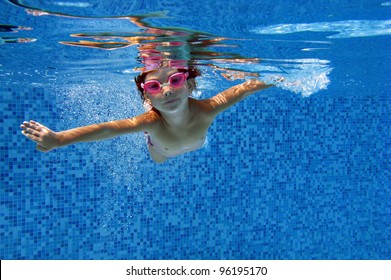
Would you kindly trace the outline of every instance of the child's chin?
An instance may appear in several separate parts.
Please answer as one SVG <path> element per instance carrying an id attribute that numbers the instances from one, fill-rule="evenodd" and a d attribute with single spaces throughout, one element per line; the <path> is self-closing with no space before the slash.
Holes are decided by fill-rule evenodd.
<path id="1" fill-rule="evenodd" d="M 180 109 L 182 105 L 181 100 L 178 98 L 175 99 L 170 101 L 163 104 L 162 109 L 165 110 L 172 111 L 176 111 Z"/>

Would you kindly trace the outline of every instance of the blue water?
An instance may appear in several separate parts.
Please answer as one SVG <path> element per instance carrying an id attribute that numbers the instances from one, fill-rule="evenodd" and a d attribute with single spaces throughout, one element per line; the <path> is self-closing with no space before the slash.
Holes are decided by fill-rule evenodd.
<path id="1" fill-rule="evenodd" d="M 244 0 L 228 1 L 28 1 L 2 0 L 0 4 L 0 94 L 2 134 L 1 143 L 1 197 L 0 259 L 391 259 L 391 126 L 390 67 L 391 1 L 303 1 L 273 0 L 249 2 Z M 77 144 L 45 154 L 35 151 L 34 146 L 21 135 L 19 125 L 25 120 L 34 119 L 57 131 L 88 124 L 131 117 L 144 111 L 132 80 L 143 66 L 140 60 L 140 45 L 156 44 L 172 59 L 191 60 L 202 72 L 195 94 L 196 98 L 207 98 L 256 74 L 265 81 L 281 75 L 286 79 L 276 87 L 251 96 L 218 117 L 208 132 L 208 143 L 205 148 L 156 165 L 149 158 L 143 134 L 129 135 L 103 142 Z M 167 42 L 182 42 L 180 47 L 167 46 Z M 242 77 L 236 80 L 225 79 L 223 75 Z"/>

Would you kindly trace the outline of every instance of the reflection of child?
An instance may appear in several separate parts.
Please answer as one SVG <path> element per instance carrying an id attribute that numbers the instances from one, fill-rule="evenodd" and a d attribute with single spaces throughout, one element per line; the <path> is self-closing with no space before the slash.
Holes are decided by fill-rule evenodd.
<path id="1" fill-rule="evenodd" d="M 251 94 L 272 86 L 258 80 L 253 79 L 232 87 L 208 99 L 200 100 L 192 99 L 190 95 L 195 87 L 195 77 L 199 75 L 198 69 L 190 68 L 163 67 L 158 69 L 148 71 L 141 74 L 136 78 L 136 83 L 144 100 L 150 105 L 152 109 L 142 114 L 132 118 L 90 125 L 59 132 L 55 132 L 35 121 L 25 122 L 21 125 L 22 133 L 28 138 L 37 143 L 37 150 L 44 152 L 78 142 L 86 142 L 107 139 L 128 133 L 145 132 L 147 136 L 150 155 L 154 161 L 160 163 L 172 157 L 201 148 L 204 143 L 208 129 L 217 115 Z"/>

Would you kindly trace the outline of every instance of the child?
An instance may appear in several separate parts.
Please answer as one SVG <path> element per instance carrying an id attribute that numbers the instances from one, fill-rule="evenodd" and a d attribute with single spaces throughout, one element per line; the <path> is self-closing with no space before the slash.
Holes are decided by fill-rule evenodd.
<path id="1" fill-rule="evenodd" d="M 195 88 L 195 77 L 200 75 L 197 69 L 191 68 L 162 67 L 140 74 L 135 80 L 138 88 L 145 102 L 151 106 L 151 110 L 132 118 L 90 125 L 59 132 L 55 132 L 35 121 L 25 122 L 21 125 L 22 133 L 31 140 L 37 143 L 37 150 L 47 152 L 53 149 L 80 142 L 86 142 L 107 139 L 128 133 L 145 132 L 148 142 L 148 148 L 152 159 L 157 163 L 161 163 L 172 157 L 198 149 L 203 146 L 208 129 L 217 115 L 248 96 L 258 91 L 273 86 L 258 80 L 253 79 L 232 87 L 208 99 L 200 100 L 193 99 L 189 96 Z"/>

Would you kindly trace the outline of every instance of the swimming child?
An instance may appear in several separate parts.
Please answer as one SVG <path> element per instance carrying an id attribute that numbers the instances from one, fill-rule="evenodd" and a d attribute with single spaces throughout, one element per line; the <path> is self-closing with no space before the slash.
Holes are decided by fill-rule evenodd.
<path id="1" fill-rule="evenodd" d="M 208 99 L 199 100 L 189 97 L 196 86 L 195 78 L 201 74 L 196 68 L 188 67 L 177 67 L 167 66 L 141 73 L 135 80 L 142 97 L 152 108 L 148 111 L 132 118 L 90 125 L 59 132 L 55 132 L 33 120 L 21 124 L 22 133 L 28 138 L 36 143 L 39 151 L 45 152 L 79 142 L 87 142 L 107 139 L 129 133 L 145 132 L 147 138 L 148 148 L 152 159 L 159 164 L 168 159 L 201 148 L 205 142 L 207 131 L 217 115 L 253 93 L 274 86 L 256 79 L 252 79 L 223 91 Z"/>

